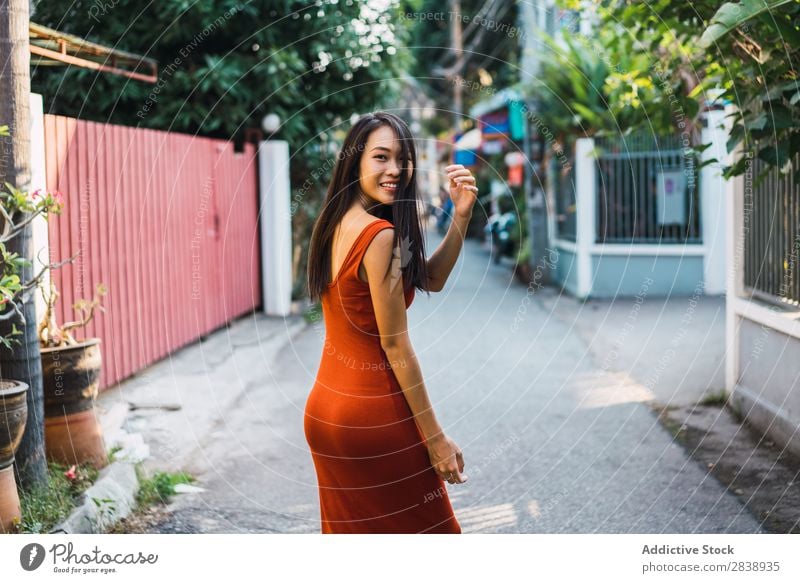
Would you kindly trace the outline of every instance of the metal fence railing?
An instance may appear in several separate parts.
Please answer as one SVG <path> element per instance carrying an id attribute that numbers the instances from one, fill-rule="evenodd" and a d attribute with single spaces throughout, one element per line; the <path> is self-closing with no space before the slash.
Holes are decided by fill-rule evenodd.
<path id="1" fill-rule="evenodd" d="M 800 307 L 800 279 L 798 275 L 800 248 L 800 186 L 791 173 L 783 175 L 776 169 L 770 170 L 763 181 L 754 180 L 765 170 L 765 163 L 758 158 L 754 158 L 744 178 L 743 224 L 744 238 L 744 271 L 743 276 L 745 289 L 754 296 L 794 307 Z M 800 154 L 793 159 L 793 169 L 800 166 Z"/>
<path id="2" fill-rule="evenodd" d="M 640 135 L 627 137 L 597 138 L 594 143 L 599 151 L 597 175 L 597 214 L 596 243 L 638 243 L 649 244 L 672 243 L 701 243 L 699 183 L 696 156 L 682 149 L 679 136 L 665 136 Z"/>

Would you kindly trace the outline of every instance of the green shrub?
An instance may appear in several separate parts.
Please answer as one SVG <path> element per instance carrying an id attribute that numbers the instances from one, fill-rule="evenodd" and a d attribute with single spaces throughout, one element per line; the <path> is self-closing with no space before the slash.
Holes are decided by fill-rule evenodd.
<path id="1" fill-rule="evenodd" d="M 75 508 L 80 497 L 96 480 L 99 474 L 98 470 L 88 465 L 75 466 L 71 468 L 50 462 L 48 466 L 48 482 L 46 487 L 42 487 L 29 491 L 20 491 L 21 515 L 21 522 L 19 526 L 19 532 L 27 534 L 47 533 L 68 517 L 71 511 Z"/>
<path id="2" fill-rule="evenodd" d="M 184 472 L 172 473 L 159 471 L 150 477 L 145 476 L 144 471 L 140 466 L 137 466 L 137 474 L 139 478 L 140 486 L 136 496 L 137 510 L 142 510 L 147 508 L 156 504 L 166 504 L 175 493 L 175 486 L 179 484 L 187 484 L 195 481 L 195 478 L 189 474 Z"/>

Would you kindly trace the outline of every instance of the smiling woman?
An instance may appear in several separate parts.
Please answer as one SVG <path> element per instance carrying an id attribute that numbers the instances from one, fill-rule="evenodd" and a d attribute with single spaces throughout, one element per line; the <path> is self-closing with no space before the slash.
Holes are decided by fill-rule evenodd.
<path id="1" fill-rule="evenodd" d="M 453 440 L 446 436 L 435 417 L 408 334 L 406 310 L 413 300 L 415 288 L 434 292 L 423 247 L 422 228 L 417 212 L 416 155 L 413 138 L 406 124 L 394 114 L 379 112 L 361 117 L 348 132 L 322 210 L 314 228 L 309 256 L 308 288 L 312 299 L 321 299 L 326 335 L 318 373 L 305 407 L 304 427 L 318 479 L 322 533 L 461 533 L 443 482 L 456 484 L 465 482 L 463 454 Z M 450 167 L 451 187 L 459 191 L 463 211 L 474 204 L 474 178 L 462 167 Z M 439 277 L 453 265 L 440 259 Z"/>

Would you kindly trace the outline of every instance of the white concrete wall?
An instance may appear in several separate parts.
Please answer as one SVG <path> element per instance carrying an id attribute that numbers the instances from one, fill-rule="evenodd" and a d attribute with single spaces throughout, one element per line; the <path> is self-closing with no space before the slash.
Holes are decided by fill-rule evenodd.
<path id="1" fill-rule="evenodd" d="M 727 182 L 726 261 L 727 266 L 726 315 L 726 389 L 729 393 L 732 406 L 751 427 L 770 438 L 779 447 L 800 456 L 800 368 L 797 363 L 797 355 L 800 350 L 800 311 L 752 298 L 744 288 L 744 241 L 748 230 L 753 228 L 753 173 L 748 165 L 745 174 Z M 735 158 L 743 155 L 740 149 L 733 153 Z"/>

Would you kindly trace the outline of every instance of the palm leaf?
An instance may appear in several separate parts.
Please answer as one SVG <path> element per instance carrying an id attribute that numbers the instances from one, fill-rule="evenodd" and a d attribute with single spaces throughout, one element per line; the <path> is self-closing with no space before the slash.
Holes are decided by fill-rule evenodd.
<path id="1" fill-rule="evenodd" d="M 742 0 L 738 3 L 729 2 L 720 7 L 713 17 L 709 26 L 704 32 L 699 42 L 700 48 L 708 48 L 717 41 L 730 32 L 755 17 L 779 7 L 798 0 Z"/>

